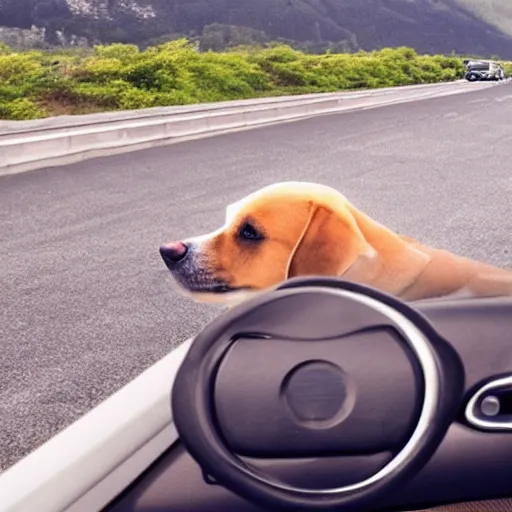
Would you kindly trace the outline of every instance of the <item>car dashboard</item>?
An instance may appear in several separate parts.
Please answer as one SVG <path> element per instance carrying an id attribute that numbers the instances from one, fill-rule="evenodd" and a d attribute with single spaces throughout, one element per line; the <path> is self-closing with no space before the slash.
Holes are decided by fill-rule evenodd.
<path id="1" fill-rule="evenodd" d="M 174 382 L 170 404 L 180 438 L 103 510 L 110 512 L 200 511 L 249 512 L 267 510 L 411 511 L 416 510 L 499 512 L 512 510 L 512 396 L 512 298 L 419 301 L 407 305 L 375 290 L 333 279 L 303 278 L 292 280 L 271 293 L 238 306 L 218 318 L 195 338 Z M 406 319 L 411 330 L 404 329 L 401 320 Z"/>

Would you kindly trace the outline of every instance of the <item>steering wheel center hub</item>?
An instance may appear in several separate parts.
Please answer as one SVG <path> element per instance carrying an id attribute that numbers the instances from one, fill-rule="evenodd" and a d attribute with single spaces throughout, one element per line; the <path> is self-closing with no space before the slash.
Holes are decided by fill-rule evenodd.
<path id="1" fill-rule="evenodd" d="M 328 428 L 343 421 L 351 412 L 355 403 L 355 387 L 351 379 L 343 371 L 340 367 L 328 361 L 308 361 L 293 368 L 286 376 L 282 384 L 282 393 L 287 406 L 297 422 L 303 426 L 313 429 Z"/>

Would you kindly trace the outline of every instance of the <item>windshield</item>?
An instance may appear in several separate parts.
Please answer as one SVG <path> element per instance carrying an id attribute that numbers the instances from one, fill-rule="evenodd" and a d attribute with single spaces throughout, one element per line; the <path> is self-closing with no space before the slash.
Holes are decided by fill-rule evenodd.
<path id="1" fill-rule="evenodd" d="M 508 76 L 512 67 L 512 16 L 477 1 L 412 2 L 375 0 L 0 0 L 0 470 L 5 470 L 140 374 L 236 302 L 297 275 L 328 275 L 364 283 L 411 301 L 465 292 L 471 298 L 488 294 L 507 295 L 510 288 L 512 213 L 510 166 L 511 110 Z M 248 200 L 248 195 L 281 182 L 303 182 L 297 194 L 288 185 Z M 501 64 L 503 73 L 481 78 L 467 71 L 490 69 L 490 61 Z"/>
<path id="2" fill-rule="evenodd" d="M 469 62 L 468 65 L 469 68 L 475 70 L 488 70 L 493 67 L 495 67 L 495 65 L 491 63 L 487 62 Z"/>

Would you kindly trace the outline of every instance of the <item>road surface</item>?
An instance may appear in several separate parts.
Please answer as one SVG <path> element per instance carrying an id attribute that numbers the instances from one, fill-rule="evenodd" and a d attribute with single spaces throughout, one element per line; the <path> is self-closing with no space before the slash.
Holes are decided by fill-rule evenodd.
<path id="1" fill-rule="evenodd" d="M 299 179 L 315 181 L 338 187 L 355 204 L 390 227 L 438 246 L 502 266 L 512 266 L 512 85 L 502 84 L 467 94 L 317 118 L 90 161 L 58 168 L 0 177 L 0 471 L 8 467 L 104 399 L 198 330 L 219 313 L 219 307 L 197 304 L 173 294 L 170 287 L 170 277 L 157 252 L 161 242 L 210 231 L 222 224 L 225 205 L 262 186 L 280 180 Z"/>

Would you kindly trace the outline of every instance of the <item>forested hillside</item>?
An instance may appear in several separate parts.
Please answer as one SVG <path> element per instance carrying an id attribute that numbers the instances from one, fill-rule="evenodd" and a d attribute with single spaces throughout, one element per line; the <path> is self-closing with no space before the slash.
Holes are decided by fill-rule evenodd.
<path id="1" fill-rule="evenodd" d="M 200 39 L 202 48 L 220 49 L 234 44 L 262 42 L 279 40 L 298 43 L 301 48 L 323 50 L 330 47 L 336 50 L 375 49 L 407 45 L 422 53 L 455 53 L 512 58 L 512 3 L 504 0 L 388 0 L 0 0 L 0 26 L 29 28 L 33 25 L 47 29 L 45 37 L 48 44 L 59 44 L 72 35 L 84 37 L 90 45 L 99 42 L 125 42 L 146 45 L 181 36 Z"/>

